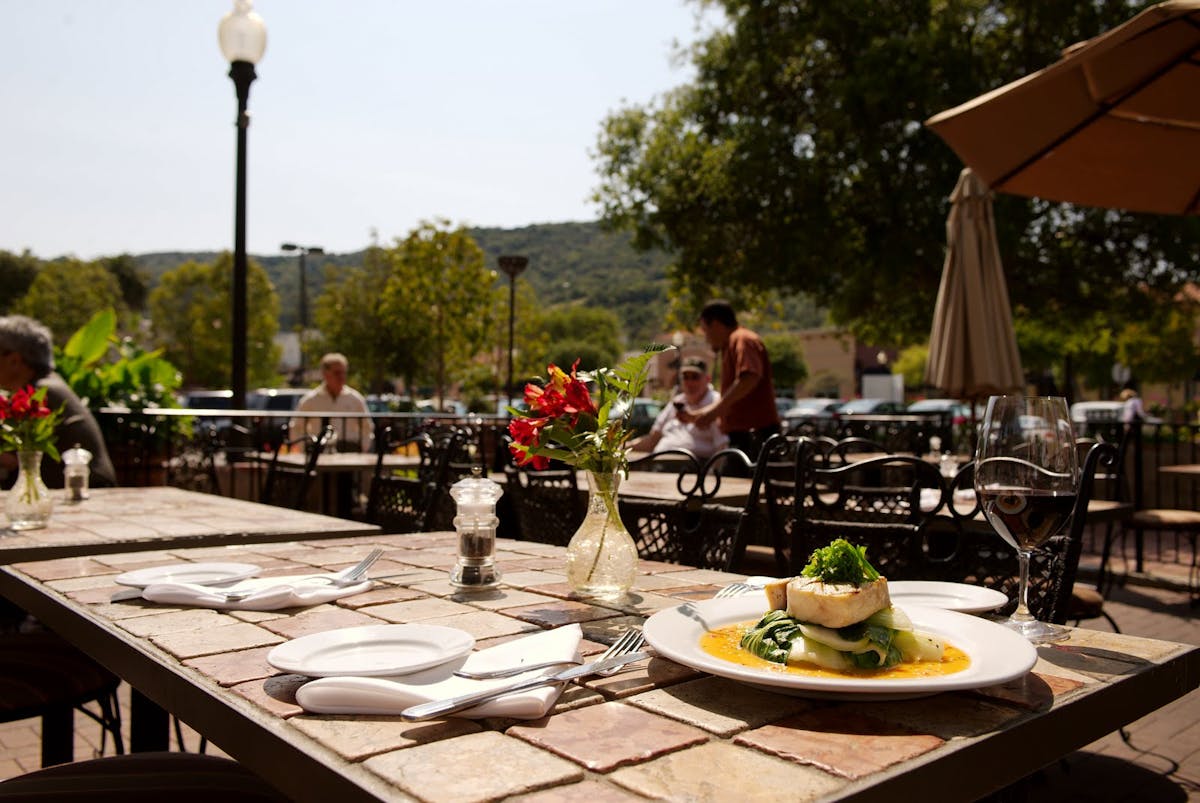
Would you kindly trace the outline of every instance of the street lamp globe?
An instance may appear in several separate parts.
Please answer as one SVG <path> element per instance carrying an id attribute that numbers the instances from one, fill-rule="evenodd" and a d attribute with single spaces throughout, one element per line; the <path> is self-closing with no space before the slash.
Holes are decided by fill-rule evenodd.
<path id="1" fill-rule="evenodd" d="M 263 20 L 253 9 L 252 0 L 234 0 L 234 8 L 221 19 L 218 30 L 219 45 L 224 56 L 231 63 L 240 61 L 256 64 L 261 60 L 266 46 L 266 28 Z"/>

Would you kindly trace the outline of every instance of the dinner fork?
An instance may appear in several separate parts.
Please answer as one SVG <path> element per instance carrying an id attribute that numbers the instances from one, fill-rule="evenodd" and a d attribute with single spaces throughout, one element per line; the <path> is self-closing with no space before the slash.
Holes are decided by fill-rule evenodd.
<path id="1" fill-rule="evenodd" d="M 578 659 L 564 659 L 533 664 L 514 666 L 501 669 L 473 671 L 460 669 L 452 673 L 456 676 L 471 679 L 491 679 L 511 677 L 534 670 L 570 664 L 578 665 L 583 662 Z M 601 657 L 592 660 L 600 660 L 632 653 L 638 651 L 645 641 L 641 631 L 631 628 L 623 633 L 606 651 Z M 621 667 L 595 673 L 601 676 L 607 676 L 619 671 Z"/>
<path id="2" fill-rule="evenodd" d="M 642 630 L 631 628 L 625 631 L 608 649 L 600 658 L 605 659 L 629 654 L 639 651 L 645 643 L 645 638 Z M 610 676 L 622 670 L 623 666 L 613 668 L 596 672 L 597 676 Z"/>
<path id="3" fill-rule="evenodd" d="M 735 597 L 750 593 L 754 591 L 762 590 L 761 587 L 742 582 L 734 582 L 720 589 L 713 597 L 715 599 Z"/>

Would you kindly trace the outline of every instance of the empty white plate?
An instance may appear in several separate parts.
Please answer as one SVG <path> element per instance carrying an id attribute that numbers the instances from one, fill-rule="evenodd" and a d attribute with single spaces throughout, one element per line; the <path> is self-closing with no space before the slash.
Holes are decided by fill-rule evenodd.
<path id="1" fill-rule="evenodd" d="M 888 591 L 893 604 L 902 607 L 906 605 L 917 605 L 967 613 L 979 613 L 993 610 L 1006 604 L 1009 600 L 1006 595 L 996 590 L 962 583 L 930 581 L 888 581 Z"/>
<path id="2" fill-rule="evenodd" d="M 212 562 L 208 563 L 182 563 L 139 569 L 118 575 L 114 580 L 118 584 L 140 588 L 157 583 L 189 583 L 201 585 L 214 585 L 233 582 L 251 577 L 261 571 L 261 567 L 254 564 Z"/>
<path id="3" fill-rule="evenodd" d="M 464 631 L 443 626 L 412 624 L 368 625 L 315 633 L 289 641 L 274 648 L 267 654 L 267 663 L 280 670 L 312 677 L 345 676 L 382 676 L 407 674 L 438 665 L 466 655 L 474 647 L 475 639 Z"/>

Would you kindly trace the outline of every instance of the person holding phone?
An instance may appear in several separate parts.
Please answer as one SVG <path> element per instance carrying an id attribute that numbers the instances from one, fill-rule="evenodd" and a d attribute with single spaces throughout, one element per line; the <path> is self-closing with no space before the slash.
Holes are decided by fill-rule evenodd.
<path id="1" fill-rule="evenodd" d="M 715 423 L 705 426 L 684 421 L 679 414 L 686 416 L 688 410 L 699 410 L 718 401 L 720 396 L 713 387 L 704 361 L 693 356 L 681 359 L 680 382 L 682 389 L 660 413 L 648 434 L 632 442 L 630 448 L 636 451 L 650 452 L 674 449 L 685 449 L 701 459 L 705 459 L 728 445 L 728 438 Z"/>

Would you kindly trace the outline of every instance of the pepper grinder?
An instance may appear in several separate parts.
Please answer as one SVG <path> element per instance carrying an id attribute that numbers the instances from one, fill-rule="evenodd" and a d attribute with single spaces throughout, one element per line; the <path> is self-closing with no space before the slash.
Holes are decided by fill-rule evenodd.
<path id="1" fill-rule="evenodd" d="M 458 559 L 450 575 L 451 585 L 463 589 L 489 589 L 499 585 L 500 573 L 495 566 L 495 542 L 498 519 L 495 513 L 496 503 L 504 491 L 497 483 L 481 476 L 481 467 L 472 467 L 472 477 L 463 479 L 453 485 L 449 492 L 457 506 L 457 514 L 453 520 L 458 536 Z"/>
<path id="2" fill-rule="evenodd" d="M 79 502 L 89 497 L 89 479 L 90 473 L 89 464 L 93 456 L 91 452 L 82 448 L 78 443 L 74 447 L 63 452 L 62 457 L 64 465 L 64 482 L 66 490 L 66 501 L 71 502 Z"/>

